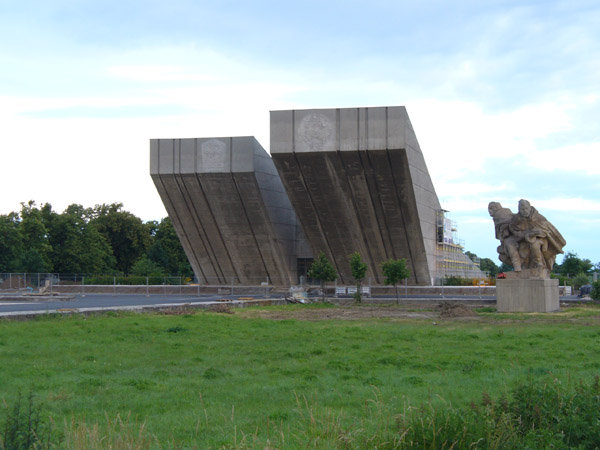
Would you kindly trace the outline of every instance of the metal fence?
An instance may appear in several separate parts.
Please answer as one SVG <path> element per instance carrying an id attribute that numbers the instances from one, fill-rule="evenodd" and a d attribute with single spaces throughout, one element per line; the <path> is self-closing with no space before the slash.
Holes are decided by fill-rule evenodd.
<path id="1" fill-rule="evenodd" d="M 20 273 L 0 273 L 0 293 L 20 292 L 82 294 L 106 293 L 119 294 L 132 294 L 195 295 L 208 294 L 270 296 L 285 296 L 290 291 L 290 286 L 273 286 L 268 279 L 246 280 L 243 284 L 239 279 L 232 277 L 225 281 L 221 279 L 207 280 L 199 284 L 192 278 L 180 276 L 125 276 L 118 274 L 101 275 L 95 274 Z M 436 286 L 417 286 L 402 284 L 395 286 L 386 286 L 383 279 L 374 279 L 366 278 L 362 284 L 361 289 L 364 297 L 375 296 L 427 296 L 436 295 L 442 298 L 448 297 L 473 296 L 483 297 L 495 295 L 495 286 L 480 284 L 473 286 L 448 286 L 443 284 Z M 357 288 L 355 284 L 337 282 L 320 285 L 305 282 L 301 279 L 299 285 L 301 289 L 317 294 L 321 292 L 327 296 L 341 298 L 355 295 Z M 567 285 L 561 287 L 561 295 L 569 294 Z"/>
<path id="2" fill-rule="evenodd" d="M 247 293 L 262 294 L 269 293 L 275 288 L 268 279 L 247 280 L 243 284 L 239 279 L 231 277 L 226 280 L 216 279 L 198 283 L 193 278 L 182 276 L 127 276 L 116 274 L 107 275 L 89 274 L 28 273 L 0 273 L 0 292 L 20 292 L 25 291 L 39 293 L 65 293 L 80 294 L 103 293 L 126 294 L 141 294 L 198 295 L 203 293 L 237 295 Z"/>

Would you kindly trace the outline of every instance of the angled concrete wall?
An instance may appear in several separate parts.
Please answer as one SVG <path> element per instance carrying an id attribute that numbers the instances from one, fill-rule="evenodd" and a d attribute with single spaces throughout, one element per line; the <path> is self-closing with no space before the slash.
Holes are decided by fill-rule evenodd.
<path id="1" fill-rule="evenodd" d="M 352 278 L 348 260 L 351 253 L 357 250 L 369 266 L 368 276 L 383 281 L 380 264 L 390 258 L 406 258 L 412 274 L 411 283 L 429 285 L 435 269 L 436 213 L 440 206 L 420 148 L 405 108 L 400 107 L 271 111 L 271 155 L 314 254 L 323 250 L 336 267 L 343 283 L 352 283 Z"/>
<path id="2" fill-rule="evenodd" d="M 200 283 L 227 284 L 233 279 L 236 283 L 257 284 L 269 278 L 271 284 L 286 285 L 296 282 L 296 249 L 298 226 L 296 217 L 271 158 L 253 137 L 228 137 L 222 138 L 174 139 L 151 139 L 150 168 L 151 175 L 195 273 Z"/>

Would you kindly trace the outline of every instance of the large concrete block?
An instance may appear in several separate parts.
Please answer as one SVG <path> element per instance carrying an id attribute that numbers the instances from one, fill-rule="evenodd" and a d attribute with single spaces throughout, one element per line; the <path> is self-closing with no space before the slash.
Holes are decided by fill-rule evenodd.
<path id="1" fill-rule="evenodd" d="M 295 255 L 288 242 L 296 243 L 296 217 L 271 159 L 254 137 L 226 137 L 222 138 L 168 139 L 152 140 L 150 144 L 151 175 L 197 277 L 201 283 L 226 284 L 230 283 L 257 284 L 268 278 L 272 284 L 287 285 L 296 282 Z"/>
<path id="2" fill-rule="evenodd" d="M 497 279 L 496 284 L 497 312 L 550 312 L 559 310 L 559 301 L 558 280 L 554 279 Z"/>
<path id="3" fill-rule="evenodd" d="M 343 283 L 353 282 L 347 256 L 357 250 L 369 266 L 368 277 L 383 282 L 381 263 L 390 258 L 406 258 L 412 273 L 411 283 L 430 284 L 435 263 L 435 247 L 424 242 L 435 242 L 435 213 L 440 206 L 406 111 L 405 107 L 378 107 L 311 110 L 275 111 L 271 113 L 271 154 L 314 254 L 323 251 L 336 267 Z"/>

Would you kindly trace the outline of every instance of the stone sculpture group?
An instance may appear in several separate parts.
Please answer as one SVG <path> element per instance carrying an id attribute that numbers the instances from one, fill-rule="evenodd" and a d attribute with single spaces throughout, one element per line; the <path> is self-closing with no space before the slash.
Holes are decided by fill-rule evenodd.
<path id="1" fill-rule="evenodd" d="M 518 213 L 514 214 L 509 208 L 504 208 L 499 202 L 490 202 L 488 208 L 490 215 L 493 219 L 495 227 L 496 238 L 500 240 L 501 244 L 497 249 L 501 261 L 513 267 L 516 276 L 520 278 L 549 278 L 557 254 L 563 253 L 562 248 L 566 245 L 566 241 L 557 229 L 526 200 L 520 199 L 518 207 Z"/>

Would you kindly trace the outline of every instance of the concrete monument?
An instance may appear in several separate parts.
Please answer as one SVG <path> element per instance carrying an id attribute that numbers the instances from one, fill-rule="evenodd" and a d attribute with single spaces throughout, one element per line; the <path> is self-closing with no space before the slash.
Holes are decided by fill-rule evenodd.
<path id="1" fill-rule="evenodd" d="M 271 158 L 253 136 L 185 139 L 153 139 L 150 143 L 150 173 L 199 282 L 203 284 L 227 284 L 232 282 L 255 285 L 266 280 L 276 285 L 288 285 L 296 281 L 296 263 L 304 237 Z"/>
<path id="2" fill-rule="evenodd" d="M 341 283 L 353 283 L 348 256 L 357 250 L 368 265 L 367 277 L 374 283 L 383 281 L 381 263 L 389 259 L 405 258 L 411 273 L 410 284 L 430 285 L 436 269 L 436 214 L 441 208 L 422 153 L 405 107 L 357 108 L 271 111 L 271 154 L 291 202 L 315 255 L 323 251 L 336 268 Z"/>
<path id="3" fill-rule="evenodd" d="M 558 281 L 549 278 L 557 254 L 562 253 L 566 242 L 558 230 L 525 199 L 520 199 L 518 207 L 518 213 L 514 214 L 509 208 L 503 208 L 499 202 L 490 202 L 488 210 L 494 221 L 496 237 L 501 243 L 497 250 L 501 261 L 513 267 L 514 271 L 506 273 L 506 279 L 497 279 L 497 296 L 498 312 L 545 312 L 559 310 L 558 293 Z"/>

